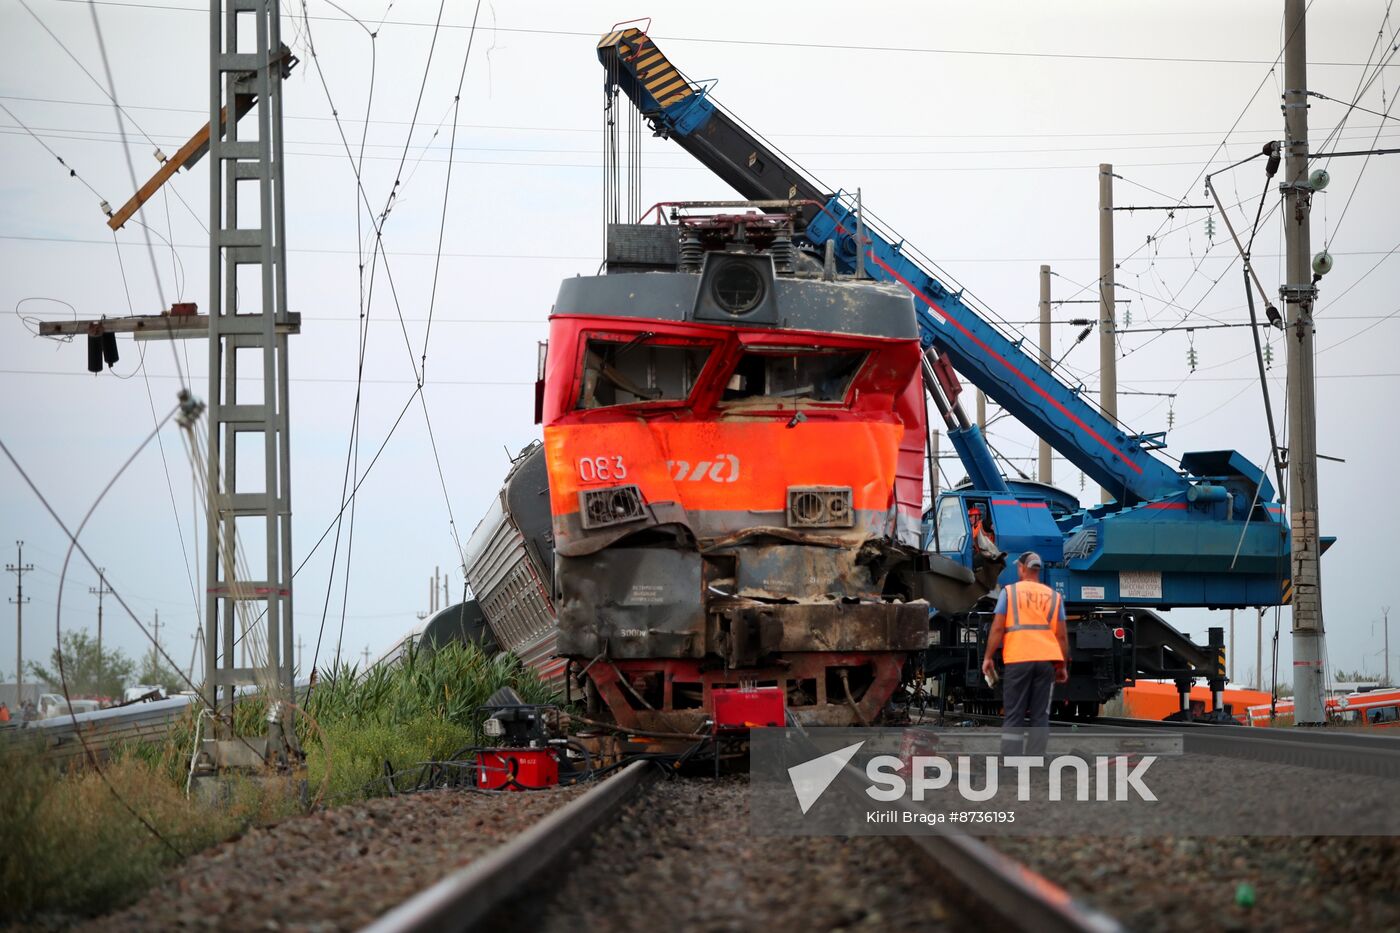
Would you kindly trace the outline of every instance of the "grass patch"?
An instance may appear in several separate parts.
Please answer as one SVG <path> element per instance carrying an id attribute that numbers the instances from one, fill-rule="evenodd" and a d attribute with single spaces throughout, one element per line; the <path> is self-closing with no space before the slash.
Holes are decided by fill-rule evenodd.
<path id="1" fill-rule="evenodd" d="M 161 769 L 139 755 L 118 754 L 105 764 L 101 774 L 89 768 L 60 773 L 30 747 L 20 747 L 4 754 L 5 791 L 0 802 L 0 920 L 24 919 L 38 913 L 85 916 L 128 902 L 180 861 L 180 854 L 190 855 L 255 823 L 265 823 L 293 813 L 299 805 L 289 781 L 280 791 L 276 785 L 236 781 L 229 803 L 222 808 L 202 808 L 185 799 L 182 784 L 171 781 Z M 165 842 L 153 835 L 131 811 L 158 829 Z"/>
<path id="2" fill-rule="evenodd" d="M 131 902 L 180 862 L 180 857 L 141 823 L 147 821 L 184 856 L 257 825 L 273 822 L 300 810 L 296 782 L 238 781 L 225 805 L 211 808 L 185 798 L 184 787 L 194 735 L 193 714 L 177 722 L 163 741 L 118 748 L 99 773 L 82 767 L 62 774 L 34 749 L 19 743 L 0 753 L 4 784 L 0 791 L 0 924 L 45 916 L 93 916 Z M 487 657 L 474 645 L 449 645 L 435 652 L 410 652 L 398 665 L 361 672 L 349 666 L 324 679 L 305 704 L 319 728 L 299 717 L 298 734 L 307 753 L 307 781 L 313 792 L 325 785 L 325 804 L 341 804 L 389 792 L 382 778 L 386 762 L 394 769 L 405 770 L 483 742 L 477 709 L 501 686 L 512 686 L 529 702 L 547 702 L 548 690 L 512 656 Z M 266 706 L 254 699 L 238 703 L 234 720 L 248 734 L 260 733 Z"/>

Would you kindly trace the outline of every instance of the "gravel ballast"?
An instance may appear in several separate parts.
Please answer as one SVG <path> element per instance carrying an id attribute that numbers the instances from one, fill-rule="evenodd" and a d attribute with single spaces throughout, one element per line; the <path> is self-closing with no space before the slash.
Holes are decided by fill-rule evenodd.
<path id="1" fill-rule="evenodd" d="M 678 779 L 653 783 L 626 805 L 615 821 L 574 854 L 570 866 L 545 898 L 523 898 L 509 911 L 494 919 L 494 929 L 528 929 L 551 933 L 576 933 L 580 930 L 644 930 L 767 931 L 849 929 L 930 931 L 949 928 L 953 922 L 921 860 L 895 840 L 875 838 L 778 838 L 750 834 L 748 778 L 732 777 L 717 781 Z"/>
<path id="2" fill-rule="evenodd" d="M 230 930 L 338 931 L 358 929 L 405 899 L 499 845 L 593 785 L 522 793 L 486 794 L 460 790 L 433 791 L 348 805 L 253 830 L 195 856 L 174 870 L 170 878 L 131 907 L 91 922 L 84 929 L 91 931 Z"/>
<path id="3" fill-rule="evenodd" d="M 1137 839 L 1071 836 L 1004 838 L 989 841 L 995 848 L 1035 869 L 1086 902 L 1110 912 L 1131 929 L 1144 932 L 1183 930 L 1400 930 L 1400 840 L 1391 837 L 1175 837 Z"/>

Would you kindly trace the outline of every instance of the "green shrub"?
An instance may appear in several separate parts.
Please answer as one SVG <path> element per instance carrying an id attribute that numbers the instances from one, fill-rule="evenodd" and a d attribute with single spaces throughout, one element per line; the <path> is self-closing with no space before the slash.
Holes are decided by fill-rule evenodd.
<path id="1" fill-rule="evenodd" d="M 101 770 L 83 769 L 62 773 L 42 759 L 33 748 L 19 747 L 3 753 L 6 793 L 0 796 L 0 881 L 0 921 L 19 919 L 39 911 L 80 916 L 105 911 L 129 902 L 179 860 L 249 826 L 282 817 L 294 810 L 297 801 L 290 782 L 236 781 L 228 804 L 220 808 L 204 808 L 185 799 L 182 783 L 171 782 L 163 769 L 144 756 L 125 752 L 115 755 Z M 141 821 L 154 826 L 162 838 L 157 838 Z"/>
<path id="2" fill-rule="evenodd" d="M 195 731 L 193 708 L 163 738 L 116 748 L 101 773 L 81 767 L 64 773 L 42 759 L 35 748 L 16 744 L 0 754 L 4 785 L 0 790 L 0 924 L 44 913 L 86 916 L 111 910 L 135 899 L 181 858 L 250 827 L 283 818 L 299 807 L 296 781 L 235 778 L 225 804 L 213 808 L 185 798 L 184 789 Z M 349 665 L 324 678 L 305 704 L 309 717 L 298 718 L 298 735 L 307 754 L 307 780 L 313 794 L 325 786 L 324 804 L 336 804 L 388 793 L 383 767 L 413 773 L 421 762 L 443 759 L 482 740 L 480 707 L 500 686 L 513 686 L 527 702 L 548 702 L 548 690 L 511 655 L 486 656 L 476 645 L 449 645 L 435 652 L 410 651 L 400 663 L 363 672 Z M 234 721 L 241 734 L 259 734 L 265 727 L 266 702 L 250 697 L 235 704 Z M 132 811 L 154 827 L 170 845 L 154 836 Z"/>

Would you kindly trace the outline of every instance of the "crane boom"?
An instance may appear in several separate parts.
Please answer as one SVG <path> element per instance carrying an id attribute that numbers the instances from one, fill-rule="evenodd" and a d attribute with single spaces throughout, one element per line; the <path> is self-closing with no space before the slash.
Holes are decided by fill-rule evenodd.
<path id="1" fill-rule="evenodd" d="M 949 357 L 956 371 L 1067 458 L 1097 484 L 1113 491 L 1120 504 L 1126 506 L 1186 494 L 1194 482 L 1150 453 L 1163 446 L 1160 436 L 1134 434 L 1108 417 L 1081 394 L 1081 388 L 1066 385 L 1010 337 L 970 306 L 962 290 L 951 288 L 897 236 L 885 230 L 864 209 L 860 232 L 866 248 L 864 272 L 872 278 L 901 283 L 914 297 L 924 343 Z M 858 248 L 856 206 L 848 195 L 826 188 L 709 98 L 708 89 L 687 79 L 640 29 L 620 29 L 607 34 L 599 45 L 599 54 L 619 86 L 661 134 L 670 138 L 748 199 L 802 201 L 807 239 L 815 245 L 833 242 L 837 264 L 845 272 L 854 271 Z M 991 460 L 980 433 L 955 425 L 952 440 L 973 477 L 986 474 Z M 983 488 L 996 488 L 1000 478 L 988 479 Z"/>
<path id="2" fill-rule="evenodd" d="M 609 101 L 624 92 L 657 135 L 673 140 L 761 210 L 801 214 L 801 247 L 840 271 L 900 284 L 912 295 L 925 354 L 922 379 L 967 472 L 968 481 L 941 495 L 925 526 L 925 548 L 976 569 L 979 561 L 967 532 L 974 509 L 997 529 L 996 546 L 1008 553 L 1035 549 L 1047 563 L 1044 581 L 1065 595 L 1067 604 L 1116 614 L 1130 607 L 1187 607 L 1224 608 L 1281 604 L 1288 599 L 1289 526 L 1272 484 L 1264 472 L 1235 449 L 1183 453 L 1177 467 L 1154 453 L 1166 446 L 1163 434 L 1136 434 L 1093 404 L 1080 385 L 1069 385 L 1025 349 L 1022 337 L 930 260 L 848 193 L 825 185 L 709 95 L 711 82 L 692 82 L 639 29 L 614 27 L 597 46 Z M 1081 470 L 1085 477 L 1113 492 L 1115 501 L 1085 508 L 1069 492 L 1002 473 L 978 425 L 971 423 L 958 405 L 959 377 L 974 385 Z"/>

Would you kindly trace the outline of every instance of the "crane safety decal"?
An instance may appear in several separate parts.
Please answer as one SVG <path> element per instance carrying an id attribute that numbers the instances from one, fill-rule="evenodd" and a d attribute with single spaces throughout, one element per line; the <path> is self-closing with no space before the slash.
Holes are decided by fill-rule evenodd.
<path id="1" fill-rule="evenodd" d="M 619 60 L 628 65 L 634 72 L 638 81 L 645 89 L 664 109 L 694 93 L 689 83 L 639 28 L 633 27 L 609 32 L 598 44 L 599 50 L 616 46 Z"/>

